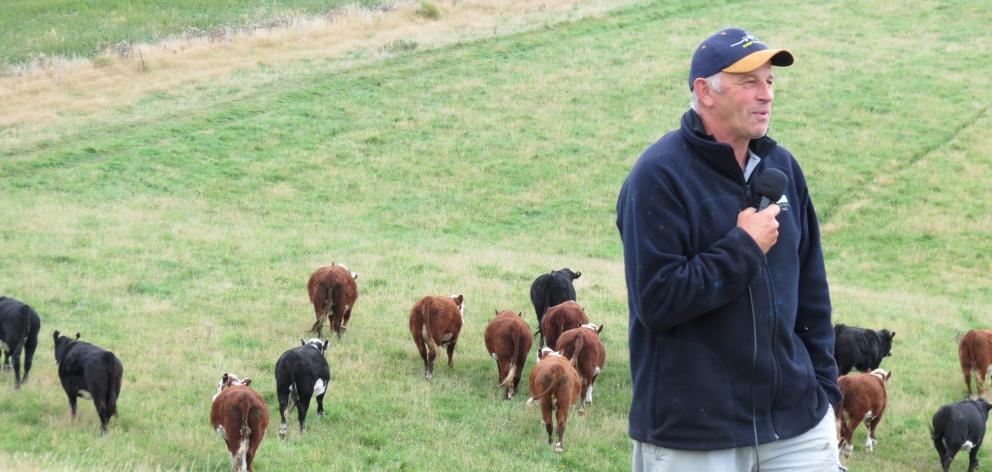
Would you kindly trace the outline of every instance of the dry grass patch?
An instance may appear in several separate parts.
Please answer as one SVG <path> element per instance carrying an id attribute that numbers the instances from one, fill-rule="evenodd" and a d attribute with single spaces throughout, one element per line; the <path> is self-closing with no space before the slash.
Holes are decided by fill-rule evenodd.
<path id="1" fill-rule="evenodd" d="M 347 9 L 336 15 L 301 20 L 294 24 L 227 36 L 221 42 L 209 36 L 176 40 L 157 44 L 132 45 L 133 54 L 100 57 L 96 62 L 88 60 L 65 61 L 60 59 L 47 67 L 0 79 L 0 144 L 14 146 L 49 135 L 44 129 L 56 126 L 68 115 L 98 119 L 119 107 L 133 104 L 150 93 L 174 90 L 228 76 L 240 70 L 253 69 L 262 64 L 274 68 L 281 68 L 305 61 L 341 59 L 364 51 L 372 60 L 390 55 L 389 45 L 398 41 L 409 42 L 422 49 L 520 31 L 555 22 L 568 21 L 600 13 L 616 6 L 633 3 L 629 0 L 566 0 L 551 2 L 544 0 L 450 0 L 438 3 L 445 13 L 441 18 L 428 20 L 418 13 L 420 6 L 418 2 L 401 2 L 390 10 Z"/>

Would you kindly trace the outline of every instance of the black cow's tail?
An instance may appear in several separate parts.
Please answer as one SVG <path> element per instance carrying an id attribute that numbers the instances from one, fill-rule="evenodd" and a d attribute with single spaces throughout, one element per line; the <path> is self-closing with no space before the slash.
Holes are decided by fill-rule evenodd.
<path id="1" fill-rule="evenodd" d="M 25 324 L 26 328 L 26 347 L 31 350 L 28 352 L 33 353 L 37 345 L 40 328 L 40 320 L 36 312 L 29 305 L 23 305 L 22 310 L 27 320 Z"/>
<path id="2" fill-rule="evenodd" d="M 542 309 L 538 317 L 538 321 L 537 330 L 534 334 L 539 337 L 539 343 L 538 350 L 544 347 L 545 341 L 543 330 L 543 320 L 551 306 L 551 294 L 553 282 L 553 277 L 551 277 L 549 272 L 544 280 L 542 294 L 543 292 Z"/>
<path id="3" fill-rule="evenodd" d="M 106 351 L 100 357 L 109 380 L 106 398 L 107 415 L 108 417 L 117 415 L 117 402 L 122 373 L 117 371 L 118 360 L 112 352 Z"/>

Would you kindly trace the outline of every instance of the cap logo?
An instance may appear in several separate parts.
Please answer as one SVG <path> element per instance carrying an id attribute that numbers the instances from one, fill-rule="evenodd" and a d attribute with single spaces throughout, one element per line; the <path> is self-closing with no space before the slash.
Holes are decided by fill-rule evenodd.
<path id="1" fill-rule="evenodd" d="M 741 40 L 735 43 L 731 44 L 731 48 L 739 45 L 743 48 L 747 48 L 754 43 L 761 43 L 761 41 L 750 33 L 746 33 Z"/>

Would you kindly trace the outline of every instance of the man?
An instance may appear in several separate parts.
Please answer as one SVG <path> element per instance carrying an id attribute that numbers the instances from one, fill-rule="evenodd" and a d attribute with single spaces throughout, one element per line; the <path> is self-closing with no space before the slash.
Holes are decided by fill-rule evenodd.
<path id="1" fill-rule="evenodd" d="M 625 181 L 617 203 L 617 224 L 623 243 L 630 315 L 628 332 L 633 388 L 629 433 L 634 441 L 633 470 L 669 471 L 796 470 L 838 470 L 836 432 L 832 409 L 841 399 L 832 351 L 834 342 L 830 303 L 817 220 L 803 173 L 792 155 L 767 136 L 773 100 L 773 66 L 791 66 L 794 56 L 785 49 L 771 49 L 745 30 L 729 28 L 712 35 L 700 44 L 692 58 L 689 79 L 693 107 L 683 115 L 680 129 L 668 133 L 643 153 Z M 788 180 L 782 196 L 759 212 L 761 197 L 754 188 L 755 179 L 772 168 L 784 173 Z"/>

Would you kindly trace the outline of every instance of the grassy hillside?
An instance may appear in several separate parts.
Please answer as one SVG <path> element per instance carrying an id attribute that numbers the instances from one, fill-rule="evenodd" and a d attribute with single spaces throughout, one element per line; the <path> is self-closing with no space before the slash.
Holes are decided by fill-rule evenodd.
<path id="1" fill-rule="evenodd" d="M 303 470 L 323 465 L 342 470 L 629 470 L 630 446 L 625 427 L 630 388 L 626 343 L 626 297 L 619 240 L 613 223 L 615 198 L 624 177 L 641 150 L 675 125 L 689 102 L 684 80 L 690 54 L 701 38 L 726 25 L 743 25 L 773 45 L 788 46 L 798 58 L 794 67 L 776 71 L 777 95 L 771 136 L 794 151 L 804 166 L 821 217 L 837 322 L 897 331 L 891 359 L 890 409 L 880 424 L 875 454 L 863 453 L 864 431 L 858 431 L 852 470 L 937 470 L 926 424 L 938 405 L 965 397 L 956 357 L 957 336 L 971 327 L 992 327 L 990 183 L 989 90 L 992 65 L 984 55 L 992 13 L 979 2 L 778 2 L 761 7 L 646 2 L 571 23 L 425 51 L 399 52 L 356 64 L 331 59 L 278 70 L 262 64 L 227 78 L 147 94 L 137 105 L 109 109 L 100 121 L 46 130 L 50 138 L 30 140 L 0 150 L 0 292 L 35 305 L 43 319 L 42 338 L 30 382 L 14 393 L 12 373 L 0 374 L 0 442 L 0 469 L 226 469 L 225 447 L 208 426 L 210 397 L 223 371 L 251 377 L 274 415 L 256 462 L 258 470 Z M 604 324 L 607 364 L 588 415 L 571 419 L 562 456 L 543 444 L 539 411 L 525 409 L 522 398 L 499 402 L 495 366 L 483 347 L 482 332 L 496 309 L 517 309 L 535 326 L 527 291 L 536 275 L 564 265 L 583 272 L 575 287 L 591 318 Z M 304 290 L 310 271 L 335 260 L 360 273 L 359 296 L 347 337 L 327 352 L 332 371 L 325 418 L 310 417 L 308 432 L 279 442 L 273 370 L 278 354 L 296 345 L 314 318 Z M 56 328 L 117 352 L 126 367 L 119 416 L 102 439 L 91 403 L 84 402 L 73 424 L 53 366 L 51 333 Z M 405 325 L 409 309 L 421 295 L 464 293 L 467 318 L 452 370 L 440 365 L 429 383 Z"/>
<path id="2" fill-rule="evenodd" d="M 205 34 L 217 27 L 248 28 L 276 24 L 301 17 L 321 15 L 345 5 L 373 7 L 388 4 L 382 0 L 144 0 L 137 1 L 103 0 L 82 2 L 61 0 L 11 0 L 4 3 L 4 10 L 0 15 L 0 64 L 17 64 L 32 60 L 38 56 L 90 57 L 103 48 L 122 41 L 132 44 L 160 40 L 185 34 Z"/>

